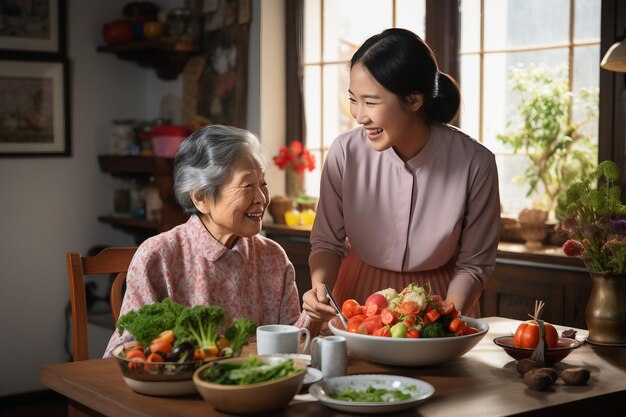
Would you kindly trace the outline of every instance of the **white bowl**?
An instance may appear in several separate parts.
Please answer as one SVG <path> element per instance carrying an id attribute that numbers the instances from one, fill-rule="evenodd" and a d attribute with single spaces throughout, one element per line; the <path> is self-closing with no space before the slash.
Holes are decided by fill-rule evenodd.
<path id="1" fill-rule="evenodd" d="M 440 364 L 462 356 L 474 347 L 485 335 L 489 328 L 488 324 L 481 320 L 468 317 L 461 318 L 471 326 L 477 328 L 480 332 L 469 335 L 440 338 L 395 338 L 367 335 L 349 332 L 344 328 L 338 316 L 329 321 L 329 329 L 335 334 L 346 338 L 349 351 L 354 354 L 370 361 L 389 365 L 412 366 L 424 366 Z"/>

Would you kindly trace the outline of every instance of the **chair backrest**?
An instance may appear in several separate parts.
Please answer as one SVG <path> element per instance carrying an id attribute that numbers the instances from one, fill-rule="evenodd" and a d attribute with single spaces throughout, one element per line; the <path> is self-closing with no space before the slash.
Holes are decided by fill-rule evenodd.
<path id="1" fill-rule="evenodd" d="M 73 356 L 73 361 L 88 360 L 88 320 L 85 285 L 85 277 L 89 275 L 117 274 L 111 288 L 110 304 L 114 323 L 118 320 L 123 297 L 122 291 L 131 260 L 137 249 L 136 247 L 125 247 L 121 248 L 106 248 L 96 255 L 83 257 L 78 252 L 66 252 L 66 258 L 69 281 L 71 310 L 72 314 Z"/>

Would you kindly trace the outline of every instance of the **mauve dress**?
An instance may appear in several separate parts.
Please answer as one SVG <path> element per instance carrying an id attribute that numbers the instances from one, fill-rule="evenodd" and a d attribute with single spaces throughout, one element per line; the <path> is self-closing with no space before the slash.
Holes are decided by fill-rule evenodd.
<path id="1" fill-rule="evenodd" d="M 433 123 L 427 143 L 416 156 L 405 162 L 391 148 L 381 152 L 375 151 L 368 142 L 365 128 L 358 127 L 339 136 L 331 145 L 323 170 L 318 208 L 311 234 L 312 256 L 322 251 L 330 251 L 344 258 L 333 292 L 339 303 L 351 297 L 362 303 L 371 293 L 390 287 L 399 291 L 412 282 L 430 282 L 433 294 L 439 294 L 445 298 L 449 289 L 466 292 L 476 301 L 493 271 L 500 230 L 500 207 L 497 169 L 494 156 L 487 148 L 454 127 Z M 479 317 L 478 302 L 463 311 L 464 315 Z"/>
<path id="2" fill-rule="evenodd" d="M 126 280 L 127 286 L 120 314 L 137 309 L 143 305 L 157 302 L 169 297 L 175 302 L 188 306 L 201 305 L 218 305 L 225 309 L 229 322 L 235 318 L 245 316 L 253 320 L 257 325 L 272 324 L 293 324 L 300 315 L 299 297 L 296 285 L 294 267 L 279 244 L 260 235 L 239 238 L 233 247 L 229 249 L 217 241 L 206 229 L 198 216 L 192 215 L 186 223 L 144 241 L 139 247 L 130 264 Z M 116 330 L 110 340 L 104 356 L 108 357 L 116 346 L 133 338 L 126 332 L 120 336 Z"/>

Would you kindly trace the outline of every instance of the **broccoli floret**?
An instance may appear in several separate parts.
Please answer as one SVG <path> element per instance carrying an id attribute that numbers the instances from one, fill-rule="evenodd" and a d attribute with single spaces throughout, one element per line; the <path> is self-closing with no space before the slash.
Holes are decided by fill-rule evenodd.
<path id="1" fill-rule="evenodd" d="M 240 354 L 242 346 L 247 342 L 249 338 L 255 334 L 256 326 L 252 320 L 246 317 L 234 319 L 224 336 L 229 340 L 228 352 L 231 354 L 228 356 L 237 356 Z"/>
<path id="2" fill-rule="evenodd" d="M 219 335 L 219 327 L 226 321 L 226 315 L 223 309 L 218 306 L 207 306 L 197 305 L 193 307 L 183 310 L 179 316 L 174 329 L 177 345 L 185 341 L 188 341 L 204 351 L 212 353 L 210 356 L 217 356 L 218 350 L 216 343 Z"/>
<path id="3" fill-rule="evenodd" d="M 433 323 L 429 323 L 424 326 L 420 331 L 421 336 L 427 338 L 431 338 L 444 337 L 448 336 L 448 332 L 444 329 L 443 324 L 439 321 Z"/>
<path id="4" fill-rule="evenodd" d="M 149 345 L 151 341 L 164 331 L 171 329 L 175 326 L 178 316 L 186 307 L 182 305 L 175 303 L 169 298 L 166 298 L 160 302 L 142 305 L 138 310 L 131 311 L 121 316 L 118 320 L 116 326 L 120 335 L 126 330 L 134 337 L 138 344 L 145 346 Z"/>

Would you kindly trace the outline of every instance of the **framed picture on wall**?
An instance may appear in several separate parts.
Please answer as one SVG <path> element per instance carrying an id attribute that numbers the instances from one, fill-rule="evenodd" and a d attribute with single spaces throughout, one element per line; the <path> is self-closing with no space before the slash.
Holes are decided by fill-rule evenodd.
<path id="1" fill-rule="evenodd" d="M 28 157 L 49 156 L 67 156 L 71 155 L 70 142 L 69 88 L 67 60 L 39 60 L 0 60 L 0 157 L 24 156 Z"/>
<path id="2" fill-rule="evenodd" d="M 61 56 L 65 55 L 66 31 L 65 15 L 66 0 L 0 0 L 0 56 L 16 56 L 33 52 L 55 54 Z"/>

